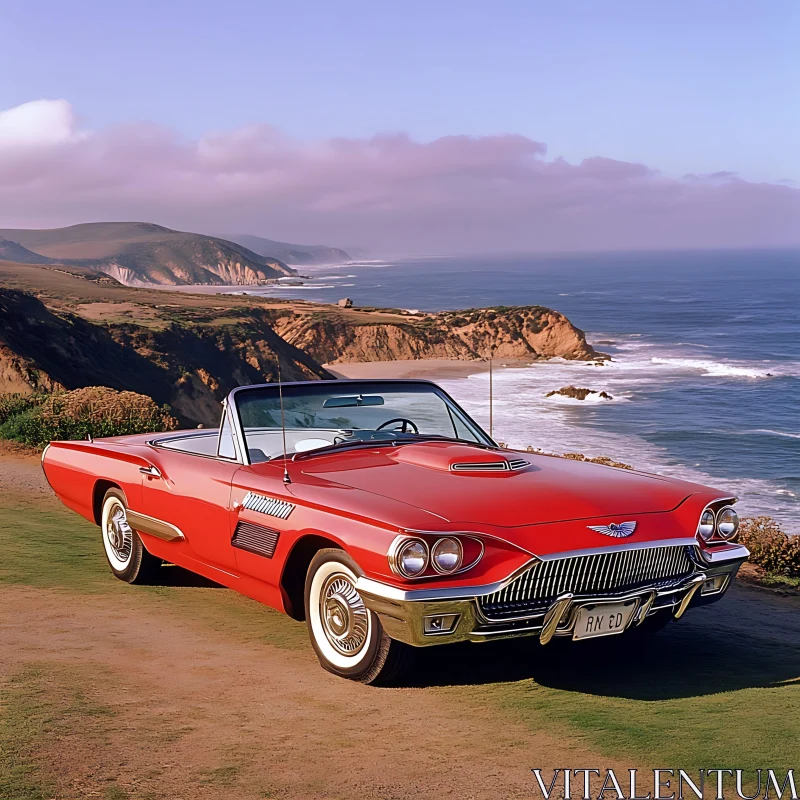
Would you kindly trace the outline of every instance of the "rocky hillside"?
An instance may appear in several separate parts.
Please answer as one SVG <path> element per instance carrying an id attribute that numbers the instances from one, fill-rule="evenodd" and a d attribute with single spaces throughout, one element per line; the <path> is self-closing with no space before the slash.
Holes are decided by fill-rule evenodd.
<path id="1" fill-rule="evenodd" d="M 177 231 L 147 223 L 90 223 L 63 228 L 46 230 L 0 229 L 0 236 L 17 244 L 33 255 L 74 266 L 82 266 L 101 270 L 128 286 L 205 284 L 218 285 L 254 285 L 295 273 L 280 260 L 260 255 L 238 244 L 214 237 Z M 9 254 L 1 257 L 24 263 L 37 262 Z"/>
<path id="2" fill-rule="evenodd" d="M 341 264 L 353 260 L 351 256 L 342 249 L 321 245 L 301 245 L 275 241 L 256 236 L 245 234 L 236 234 L 223 237 L 246 247 L 262 256 L 271 256 L 291 265 L 308 265 Z"/>
<path id="3" fill-rule="evenodd" d="M 277 380 L 278 361 L 284 381 L 331 377 L 314 359 L 283 340 L 273 331 L 263 313 L 254 312 L 248 318 L 223 327 L 200 324 L 188 326 L 173 322 L 157 327 L 132 323 L 99 324 L 72 313 L 56 313 L 31 294 L 0 288 L 0 392 L 30 392 L 98 385 L 146 394 L 160 404 L 167 403 L 188 423 L 217 424 L 221 399 L 236 385 Z"/>
<path id="4" fill-rule="evenodd" d="M 568 359 L 590 360 L 600 357 L 586 341 L 585 334 L 560 313 L 540 306 L 489 308 L 421 315 L 404 314 L 397 312 L 371 314 L 362 312 L 337 313 L 330 310 L 299 313 L 278 309 L 272 313 L 272 324 L 276 331 L 289 342 L 308 353 L 321 363 L 334 363 L 431 358 L 471 360 L 489 358 L 530 361 L 545 358 L 561 357 Z"/>

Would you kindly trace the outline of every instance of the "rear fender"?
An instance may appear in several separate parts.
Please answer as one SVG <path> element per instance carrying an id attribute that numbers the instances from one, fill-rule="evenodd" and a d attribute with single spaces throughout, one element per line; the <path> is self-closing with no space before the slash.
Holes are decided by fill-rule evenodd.
<path id="1" fill-rule="evenodd" d="M 52 442 L 45 450 L 42 457 L 42 465 L 47 480 L 57 496 L 66 506 L 92 522 L 96 522 L 95 495 L 99 483 L 118 486 L 124 493 L 130 506 L 141 507 L 142 476 L 138 468 L 150 465 L 149 460 L 133 452 L 119 452 L 102 443 L 64 442 Z"/>

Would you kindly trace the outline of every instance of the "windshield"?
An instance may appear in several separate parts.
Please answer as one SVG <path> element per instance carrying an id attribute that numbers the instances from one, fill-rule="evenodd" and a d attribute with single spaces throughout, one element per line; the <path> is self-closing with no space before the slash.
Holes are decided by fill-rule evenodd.
<path id="1" fill-rule="evenodd" d="M 445 437 L 491 446 L 491 440 L 446 394 L 432 384 L 421 383 L 349 381 L 339 384 L 327 383 L 283 386 L 283 400 L 287 452 L 291 455 L 337 444 L 384 441 L 401 442 L 418 440 L 431 436 Z M 277 385 L 240 390 L 233 396 L 252 463 L 283 455 L 280 398 Z"/>

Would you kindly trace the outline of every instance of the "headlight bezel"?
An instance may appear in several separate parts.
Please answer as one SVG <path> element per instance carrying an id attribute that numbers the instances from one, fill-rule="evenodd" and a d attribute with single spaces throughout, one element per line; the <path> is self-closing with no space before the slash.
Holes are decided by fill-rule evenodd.
<path id="1" fill-rule="evenodd" d="M 739 519 L 737 510 L 732 505 L 739 499 L 735 497 L 721 497 L 706 504 L 701 512 L 696 529 L 696 537 L 703 544 L 707 546 L 722 545 L 730 542 L 735 539 L 739 529 Z M 736 515 L 737 523 L 735 528 L 731 533 L 723 534 L 720 530 L 720 516 L 725 510 L 730 510 Z M 711 516 L 713 527 L 710 532 L 704 532 L 700 530 L 707 516 Z M 705 524 L 707 530 L 708 521 Z"/>
<path id="2" fill-rule="evenodd" d="M 412 536 L 414 537 L 406 537 L 398 541 L 397 544 L 389 554 L 390 565 L 394 571 L 403 577 L 411 579 L 421 577 L 427 570 L 430 565 L 430 549 L 428 543 L 420 537 Z M 422 567 L 419 571 L 415 572 L 408 571 L 403 562 L 403 555 L 406 550 L 416 544 L 421 545 L 424 551 L 424 562 Z"/>
<path id="3" fill-rule="evenodd" d="M 740 523 L 740 519 L 737 511 L 729 504 L 722 507 L 716 512 L 715 519 L 715 531 L 717 536 L 724 541 L 728 542 L 734 539 L 739 531 Z M 732 531 L 726 535 L 721 529 L 721 518 L 724 512 L 731 511 L 735 518 L 735 524 Z"/>
<path id="4" fill-rule="evenodd" d="M 409 530 L 396 536 L 388 549 L 387 556 L 391 572 L 405 580 L 413 581 L 449 578 L 460 574 L 476 566 L 484 556 L 486 545 L 480 536 L 471 532 L 425 531 L 415 531 Z M 434 563 L 433 548 L 442 541 L 451 539 L 458 543 L 460 551 L 460 560 L 456 567 L 449 571 L 442 570 Z M 427 550 L 428 557 L 425 568 L 420 573 L 410 574 L 403 568 L 400 557 L 404 549 L 411 542 L 420 542 Z"/>
<path id="5" fill-rule="evenodd" d="M 451 575 L 457 573 L 460 569 L 463 563 L 464 553 L 464 548 L 463 544 L 457 536 L 443 536 L 437 540 L 430 549 L 430 564 L 435 571 L 441 575 Z M 453 542 L 457 545 L 458 555 L 456 563 L 452 568 L 448 569 L 443 568 L 436 560 L 436 549 L 445 542 Z"/>
<path id="6" fill-rule="evenodd" d="M 697 528 L 697 535 L 706 542 L 710 541 L 714 536 L 716 529 L 716 515 L 710 507 L 705 507 L 701 513 Z M 710 522 L 704 522 L 707 516 L 710 517 Z M 704 526 L 707 530 L 703 530 Z"/>

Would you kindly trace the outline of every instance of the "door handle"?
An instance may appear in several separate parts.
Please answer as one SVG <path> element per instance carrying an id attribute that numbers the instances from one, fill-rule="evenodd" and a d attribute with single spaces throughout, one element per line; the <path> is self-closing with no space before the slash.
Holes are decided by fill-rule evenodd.
<path id="1" fill-rule="evenodd" d="M 162 477 L 162 472 L 156 467 L 152 465 L 146 467 L 140 467 L 139 472 L 150 477 Z"/>

